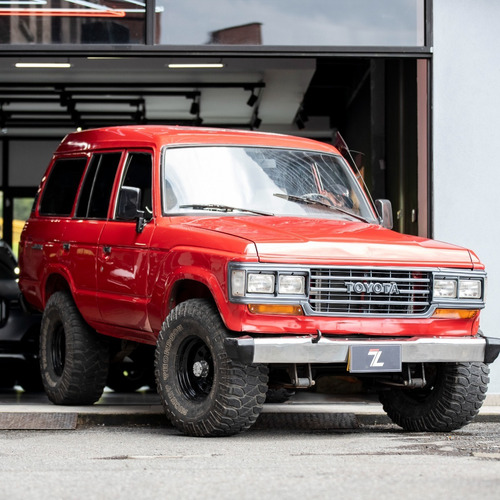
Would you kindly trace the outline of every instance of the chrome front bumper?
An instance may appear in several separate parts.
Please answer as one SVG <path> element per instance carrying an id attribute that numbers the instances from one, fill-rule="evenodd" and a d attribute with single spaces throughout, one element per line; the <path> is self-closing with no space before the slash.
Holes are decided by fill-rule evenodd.
<path id="1" fill-rule="evenodd" d="M 257 337 L 244 336 L 226 339 L 226 348 L 230 357 L 246 364 L 316 364 L 347 363 L 350 347 L 358 345 L 367 346 L 371 344 L 387 346 L 392 345 L 401 346 L 401 362 L 406 363 L 449 362 L 480 362 L 491 363 L 496 359 L 500 351 L 500 339 L 483 337 L 437 338 L 423 338 L 379 339 L 375 338 L 363 339 L 356 339 L 323 337 L 319 339 L 312 336 L 285 337 L 281 336 Z"/>

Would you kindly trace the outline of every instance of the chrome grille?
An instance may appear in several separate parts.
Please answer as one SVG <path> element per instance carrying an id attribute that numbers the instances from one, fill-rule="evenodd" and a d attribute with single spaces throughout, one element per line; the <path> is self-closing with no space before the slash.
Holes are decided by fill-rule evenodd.
<path id="1" fill-rule="evenodd" d="M 330 315 L 418 315 L 425 314 L 430 306 L 432 277 L 430 272 L 407 270 L 328 268 L 311 268 L 309 304 L 315 313 Z"/>

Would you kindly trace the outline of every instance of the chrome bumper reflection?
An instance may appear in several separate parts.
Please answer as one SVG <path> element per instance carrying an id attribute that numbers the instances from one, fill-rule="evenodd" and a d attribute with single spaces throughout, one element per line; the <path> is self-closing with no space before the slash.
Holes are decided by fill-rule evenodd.
<path id="1" fill-rule="evenodd" d="M 235 338 L 226 338 L 226 346 L 229 356 L 247 364 L 313 363 L 311 364 L 347 363 L 350 346 L 371 344 L 384 345 L 401 345 L 402 363 L 437 362 L 483 362 L 490 363 L 494 361 L 500 352 L 500 339 L 482 337 L 440 338 L 423 338 L 385 339 L 372 338 L 368 339 L 354 339 L 323 337 L 318 340 L 311 336 L 285 337 L 260 337 L 256 338 L 246 336 Z"/>

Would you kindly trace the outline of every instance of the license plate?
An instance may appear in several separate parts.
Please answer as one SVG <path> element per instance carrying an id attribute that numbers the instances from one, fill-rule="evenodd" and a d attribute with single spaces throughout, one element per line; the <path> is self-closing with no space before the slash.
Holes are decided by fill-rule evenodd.
<path id="1" fill-rule="evenodd" d="M 377 345 L 371 344 L 366 346 L 360 345 L 350 346 L 349 350 L 348 367 L 348 371 L 352 373 L 387 372 L 401 372 L 401 345 Z"/>

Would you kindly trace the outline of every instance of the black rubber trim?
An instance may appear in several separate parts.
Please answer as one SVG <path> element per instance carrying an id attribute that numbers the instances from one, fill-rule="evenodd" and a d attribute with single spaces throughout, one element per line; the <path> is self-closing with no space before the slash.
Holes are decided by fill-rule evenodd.
<path id="1" fill-rule="evenodd" d="M 484 362 L 489 364 L 495 361 L 500 353 L 500 339 L 496 338 L 484 337 L 485 341 L 486 341 Z"/>
<path id="2" fill-rule="evenodd" d="M 250 337 L 243 338 L 225 338 L 225 346 L 228 356 L 232 359 L 248 365 L 253 364 L 255 350 L 255 346 L 254 339 Z"/>

